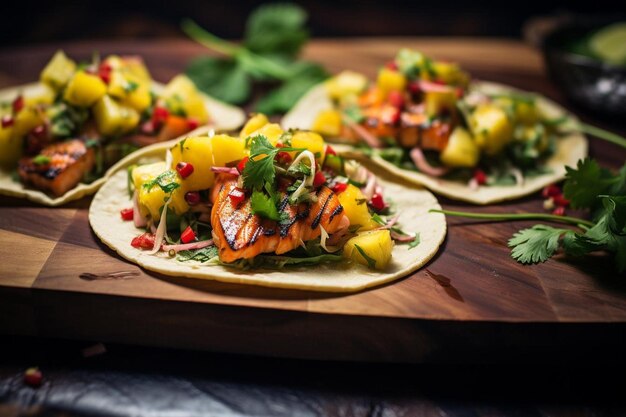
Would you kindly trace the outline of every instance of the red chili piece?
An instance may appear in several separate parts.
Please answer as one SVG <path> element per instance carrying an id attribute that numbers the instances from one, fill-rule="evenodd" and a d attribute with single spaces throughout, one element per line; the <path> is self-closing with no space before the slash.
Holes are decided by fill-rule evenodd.
<path id="1" fill-rule="evenodd" d="M 193 130 L 199 127 L 200 124 L 198 120 L 190 117 L 191 118 L 187 118 L 187 123 L 189 130 Z"/>
<path id="2" fill-rule="evenodd" d="M 562 216 L 565 214 L 565 207 L 563 206 L 557 206 L 552 212 L 553 215 Z"/>
<path id="3" fill-rule="evenodd" d="M 291 162 L 293 160 L 292 159 L 291 155 L 287 152 L 281 151 L 282 152 L 278 152 L 275 158 L 277 161 L 278 162 L 282 164 L 287 164 Z"/>
<path id="4" fill-rule="evenodd" d="M 133 208 L 125 208 L 120 211 L 121 217 L 124 221 L 128 221 L 133 220 Z"/>
<path id="5" fill-rule="evenodd" d="M 370 204 L 374 210 L 378 212 L 382 211 L 385 207 L 386 206 L 382 195 L 378 193 L 375 193 L 372 197 L 370 201 Z"/>
<path id="6" fill-rule="evenodd" d="M 24 383 L 30 386 L 35 388 L 41 386 L 43 378 L 41 371 L 38 368 L 34 367 L 26 370 L 24 374 Z"/>
<path id="7" fill-rule="evenodd" d="M 317 171 L 314 177 L 313 183 L 313 187 L 316 188 L 322 185 L 326 182 L 326 178 L 324 174 L 320 171 Z"/>
<path id="8" fill-rule="evenodd" d="M 16 97 L 12 103 L 12 109 L 14 114 L 16 114 L 20 112 L 23 108 L 25 103 L 23 95 L 20 95 Z"/>
<path id="9" fill-rule="evenodd" d="M 395 90 L 388 93 L 388 102 L 395 107 L 399 109 L 405 108 L 404 107 L 405 103 L 404 97 L 401 92 Z"/>
<path id="10" fill-rule="evenodd" d="M 242 174 L 249 159 L 249 157 L 245 156 L 237 165 L 237 169 L 240 174 Z"/>
<path id="11" fill-rule="evenodd" d="M 347 188 L 347 183 L 337 183 L 332 187 L 332 191 L 336 194 L 338 194 L 346 190 Z"/>
<path id="12" fill-rule="evenodd" d="M 154 245 L 155 239 L 155 235 L 147 232 L 143 234 L 134 238 L 131 242 L 131 246 L 142 249 L 152 249 Z"/>
<path id="13" fill-rule="evenodd" d="M 110 64 L 104 63 L 100 65 L 98 72 L 99 77 L 107 84 L 109 84 L 111 79 L 112 66 Z"/>
<path id="14" fill-rule="evenodd" d="M 565 207 L 569 206 L 570 203 L 569 200 L 565 199 L 562 194 L 557 194 L 552 197 L 555 204 L 555 205 L 563 207 Z"/>
<path id="15" fill-rule="evenodd" d="M 183 179 L 187 178 L 189 176 L 194 172 L 194 168 L 192 164 L 185 162 L 181 161 L 176 165 L 176 169 L 177 171 Z"/>
<path id="16" fill-rule="evenodd" d="M 191 226 L 188 226 L 182 233 L 180 239 L 182 243 L 189 243 L 196 240 L 196 236 Z"/>
<path id="17" fill-rule="evenodd" d="M 337 156 L 337 154 L 335 150 L 329 145 L 327 145 L 326 150 L 326 155 L 330 155 Z"/>
<path id="18" fill-rule="evenodd" d="M 5 128 L 13 126 L 14 122 L 14 118 L 10 115 L 6 115 L 2 117 L 1 122 L 2 128 Z"/>
<path id="19" fill-rule="evenodd" d="M 486 184 L 487 181 L 487 177 L 484 171 L 477 169 L 474 173 L 474 178 L 479 185 L 482 185 Z"/>
<path id="20" fill-rule="evenodd" d="M 545 187 L 542 191 L 542 195 L 544 198 L 553 197 L 557 195 L 561 194 L 561 192 L 560 188 L 556 185 L 555 184 L 551 184 L 551 185 Z"/>
<path id="21" fill-rule="evenodd" d="M 233 206 L 237 207 L 245 198 L 245 192 L 241 189 L 237 187 L 235 187 L 230 191 L 228 195 L 230 199 Z"/>
<path id="22" fill-rule="evenodd" d="M 158 106 L 157 106 L 153 109 L 152 120 L 155 126 L 159 126 L 164 123 L 165 123 L 167 119 L 169 116 L 169 112 L 166 108 Z"/>
<path id="23" fill-rule="evenodd" d="M 190 191 L 185 194 L 185 199 L 188 204 L 194 206 L 192 205 L 197 205 L 201 200 L 200 193 L 196 191 Z"/>
<path id="24" fill-rule="evenodd" d="M 384 66 L 389 69 L 395 71 L 399 70 L 398 69 L 398 66 L 395 61 L 390 61 Z"/>

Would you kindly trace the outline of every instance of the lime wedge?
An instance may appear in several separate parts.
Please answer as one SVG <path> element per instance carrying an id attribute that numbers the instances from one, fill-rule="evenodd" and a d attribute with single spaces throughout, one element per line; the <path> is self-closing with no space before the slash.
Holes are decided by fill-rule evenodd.
<path id="1" fill-rule="evenodd" d="M 608 26 L 600 30 L 593 35 L 589 42 L 590 49 L 601 59 L 609 63 L 616 64 L 626 64 L 626 22 L 620 22 Z"/>

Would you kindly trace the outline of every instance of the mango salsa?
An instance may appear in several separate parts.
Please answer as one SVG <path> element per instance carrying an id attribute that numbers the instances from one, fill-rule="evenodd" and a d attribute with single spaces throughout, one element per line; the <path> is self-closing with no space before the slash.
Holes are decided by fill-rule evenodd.
<path id="1" fill-rule="evenodd" d="M 464 167 L 471 168 L 477 165 L 480 155 L 480 150 L 472 137 L 468 131 L 461 127 L 456 127 L 450 136 L 446 146 L 440 155 L 441 162 L 447 166 L 452 167 Z"/>
<path id="2" fill-rule="evenodd" d="M 351 227 L 360 226 L 358 231 L 363 231 L 370 230 L 380 225 L 373 221 L 369 212 L 367 204 L 367 200 L 359 188 L 349 183 L 346 190 L 338 194 L 339 201 L 344 209 L 344 212 L 349 219 Z"/>
<path id="3" fill-rule="evenodd" d="M 170 111 L 176 114 L 184 115 L 187 117 L 196 119 L 200 124 L 204 124 L 208 122 L 209 116 L 204 99 L 201 94 L 197 89 L 194 83 L 186 76 L 181 74 L 172 79 L 167 85 L 162 95 L 165 100 Z"/>
<path id="4" fill-rule="evenodd" d="M 263 125 L 263 126 L 249 135 L 250 137 L 254 137 L 260 135 L 265 136 L 272 145 L 275 146 L 280 138 L 285 132 L 278 124 L 274 123 Z"/>
<path id="5" fill-rule="evenodd" d="M 472 130 L 477 144 L 481 148 L 489 155 L 494 155 L 500 152 L 513 138 L 513 126 L 505 111 L 499 107 L 493 104 L 479 104 L 472 114 Z"/>
<path id="6" fill-rule="evenodd" d="M 21 156 L 22 150 L 22 138 L 13 134 L 13 127 L 4 127 L 0 126 L 0 168 L 7 169 L 13 169 Z"/>
<path id="7" fill-rule="evenodd" d="M 377 86 L 386 96 L 389 92 L 394 91 L 404 91 L 407 83 L 407 80 L 403 73 L 384 67 L 379 72 L 377 80 Z"/>
<path id="8" fill-rule="evenodd" d="M 253 116 L 246 122 L 244 126 L 240 132 L 240 138 L 245 139 L 265 125 L 269 124 L 269 121 L 265 114 L 258 113 Z"/>
<path id="9" fill-rule="evenodd" d="M 132 179 L 138 194 L 139 208 L 143 216 L 149 216 L 155 219 L 159 218 L 163 207 L 168 196 L 159 184 L 167 185 L 173 182 L 181 185 L 171 192 L 171 198 L 168 208 L 179 214 L 185 213 L 189 208 L 184 196 L 186 191 L 182 186 L 182 180 L 175 170 L 168 170 L 164 162 L 158 162 L 153 164 L 143 165 L 135 168 L 132 172 Z M 159 177 L 158 183 L 149 184 Z"/>
<path id="10" fill-rule="evenodd" d="M 75 62 L 67 57 L 63 51 L 59 50 L 55 54 L 43 70 L 40 76 L 41 81 L 49 85 L 57 91 L 65 86 L 73 75 L 76 70 L 76 66 Z"/>
<path id="11" fill-rule="evenodd" d="M 194 169 L 192 174 L 182 180 L 185 190 L 190 191 L 196 191 L 208 189 L 214 184 L 214 174 L 211 168 L 214 164 L 214 160 L 211 137 L 205 136 L 200 136 L 198 137 L 191 137 L 181 140 L 171 148 L 172 156 L 172 169 L 176 169 L 176 165 L 180 162 L 185 162 L 191 164 Z"/>
<path id="12" fill-rule="evenodd" d="M 305 131 L 300 131 L 295 133 L 292 137 L 291 142 L 292 147 L 297 148 L 304 148 L 310 151 L 316 156 L 316 160 L 319 162 L 324 160 L 325 150 L 325 144 L 324 140 L 318 133 Z M 293 152 L 294 157 L 297 152 Z"/>
<path id="13" fill-rule="evenodd" d="M 339 111 L 332 109 L 327 110 L 322 110 L 317 116 L 312 127 L 312 130 L 321 134 L 327 137 L 337 137 L 340 135 L 342 127 L 342 122 L 341 115 Z"/>
<path id="14" fill-rule="evenodd" d="M 350 71 L 344 71 L 326 81 L 325 86 L 328 94 L 332 99 L 341 100 L 346 96 L 359 94 L 365 90 L 368 84 L 367 78 L 362 74 Z"/>
<path id="15" fill-rule="evenodd" d="M 93 114 L 99 132 L 105 136 L 117 136 L 128 132 L 135 128 L 139 122 L 140 117 L 138 112 L 132 108 L 119 103 L 108 95 L 103 95 L 98 101 L 93 108 Z"/>
<path id="16" fill-rule="evenodd" d="M 343 256 L 356 262 L 378 270 L 384 270 L 390 262 L 392 256 L 392 252 L 394 244 L 389 230 L 373 230 L 360 233 L 346 242 L 343 252 Z"/>
<path id="17" fill-rule="evenodd" d="M 217 166 L 227 166 L 227 164 L 243 159 L 246 154 L 246 150 L 244 146 L 245 142 L 243 139 L 222 134 L 220 135 L 216 135 L 211 138 L 211 146 L 213 151 L 214 165 Z"/>
<path id="18" fill-rule="evenodd" d="M 89 107 L 105 95 L 107 91 L 107 86 L 98 76 L 87 73 L 83 71 L 79 71 L 70 80 L 66 88 L 64 95 L 64 100 L 73 105 L 84 107 Z"/>
<path id="19" fill-rule="evenodd" d="M 54 102 L 56 94 L 55 90 L 49 85 L 44 83 L 40 82 L 24 90 L 23 94 L 25 106 L 29 107 L 40 105 L 50 105 Z"/>

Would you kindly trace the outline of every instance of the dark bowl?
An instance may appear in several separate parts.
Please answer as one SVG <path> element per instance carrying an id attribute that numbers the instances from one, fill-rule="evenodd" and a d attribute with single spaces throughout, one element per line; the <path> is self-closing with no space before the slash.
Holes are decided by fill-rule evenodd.
<path id="1" fill-rule="evenodd" d="M 604 20 L 598 21 L 572 21 L 559 26 L 544 38 L 542 48 L 549 75 L 552 79 L 572 101 L 594 112 L 609 116 L 626 116 L 626 68 L 614 65 L 607 64 L 593 58 L 568 50 L 569 46 L 575 42 L 585 38 L 592 32 L 613 22 Z"/>

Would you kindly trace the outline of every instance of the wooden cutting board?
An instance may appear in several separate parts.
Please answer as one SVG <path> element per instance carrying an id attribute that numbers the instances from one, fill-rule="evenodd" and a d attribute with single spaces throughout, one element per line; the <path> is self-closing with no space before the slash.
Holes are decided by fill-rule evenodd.
<path id="1" fill-rule="evenodd" d="M 450 218 L 447 238 L 438 255 L 420 271 L 395 283 L 354 294 L 327 294 L 232 285 L 208 281 L 169 277 L 145 271 L 113 254 L 90 230 L 87 218 L 90 197 L 59 208 L 40 207 L 18 199 L 0 197 L 0 333 L 164 346 L 265 355 L 325 359 L 381 361 L 440 361 L 485 360 L 535 354 L 543 359 L 557 359 L 600 349 L 623 353 L 626 324 L 626 276 L 616 276 L 608 257 L 600 255 L 577 261 L 558 257 L 542 265 L 523 266 L 511 260 L 506 242 L 515 231 L 532 223 L 487 223 Z M 542 93 L 562 103 L 562 98 L 544 76 L 540 56 L 533 50 L 515 41 L 460 39 L 363 39 L 314 41 L 307 49 L 305 57 L 320 61 L 333 72 L 349 67 L 371 75 L 403 45 L 443 58 L 458 61 L 478 78 L 491 80 Z M 108 43 L 79 43 L 41 46 L 0 51 L 0 88 L 37 79 L 39 70 L 56 49 L 64 48 L 71 56 L 89 57 L 92 51 L 143 55 L 157 81 L 165 81 L 183 69 L 188 59 L 206 52 L 199 46 L 180 40 L 158 42 Z M 441 198 L 445 209 L 498 212 L 543 211 L 539 194 L 521 200 L 480 209 Z M 626 158 L 625 150 L 592 139 L 590 153 L 607 166 L 618 167 Z"/>

